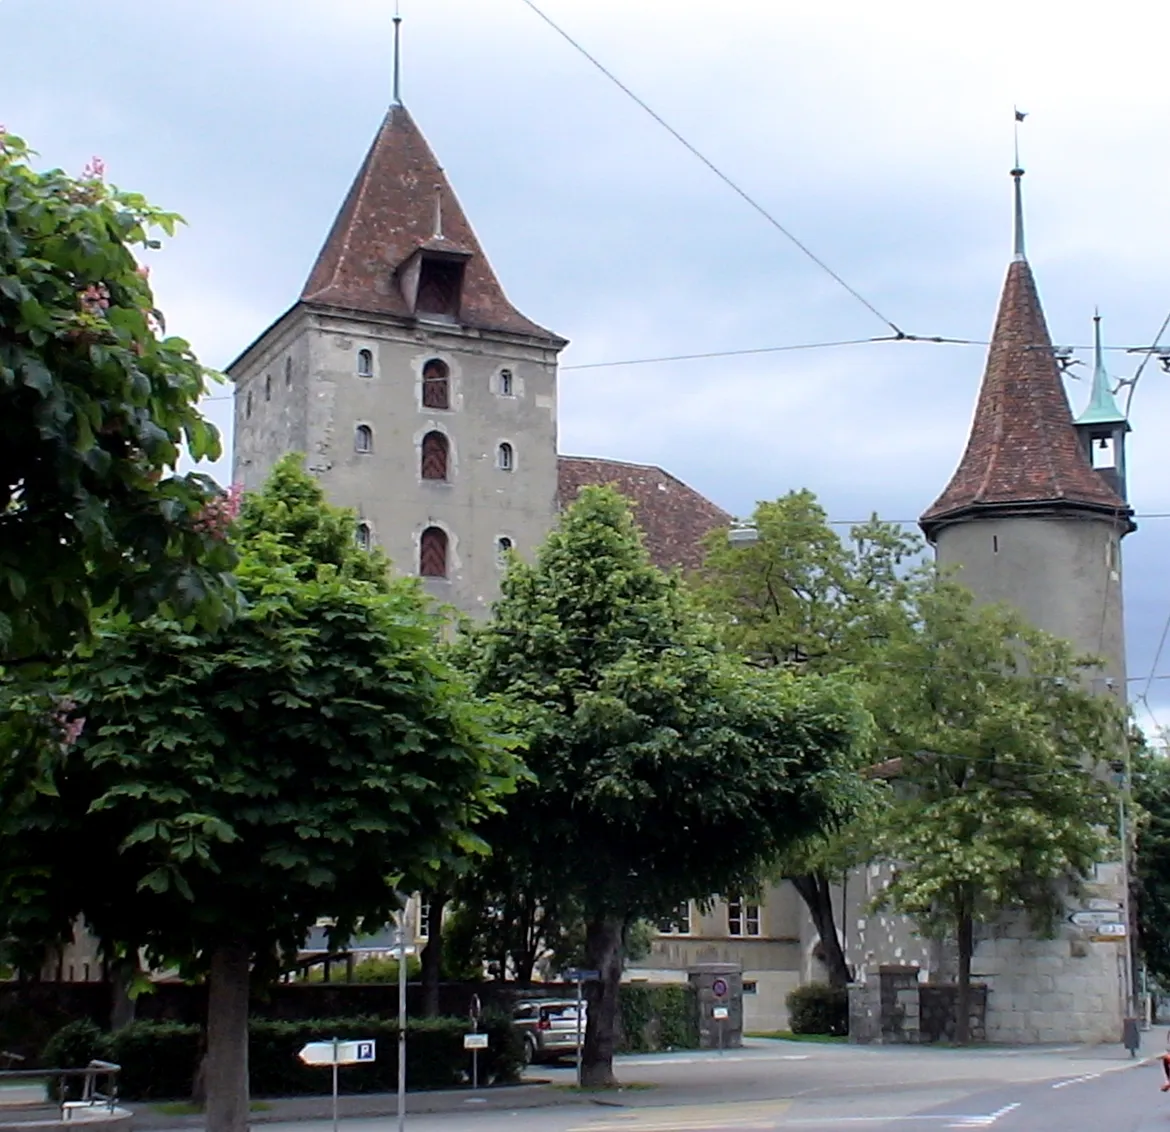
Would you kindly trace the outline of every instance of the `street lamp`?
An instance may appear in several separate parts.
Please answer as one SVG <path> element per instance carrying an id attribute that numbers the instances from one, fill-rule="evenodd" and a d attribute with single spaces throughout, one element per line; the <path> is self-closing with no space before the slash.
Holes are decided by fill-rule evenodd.
<path id="1" fill-rule="evenodd" d="M 1126 1046 L 1136 1041 L 1136 1009 L 1133 970 L 1133 947 L 1130 899 L 1129 854 L 1126 805 L 1127 780 L 1125 763 L 1120 760 L 1111 762 L 1114 782 L 1118 789 L 1118 809 L 1122 895 L 1122 912 L 1125 935 L 1123 942 L 1123 1028 L 1128 1031 L 1132 1026 L 1134 1035 L 1126 1034 Z M 1131 1054 L 1136 1046 L 1131 1046 Z"/>

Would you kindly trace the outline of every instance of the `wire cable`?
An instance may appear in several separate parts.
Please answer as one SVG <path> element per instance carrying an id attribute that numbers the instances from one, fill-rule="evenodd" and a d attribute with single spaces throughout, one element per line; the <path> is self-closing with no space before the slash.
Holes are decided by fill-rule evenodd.
<path id="1" fill-rule="evenodd" d="M 1149 347 L 1134 348 L 1126 352 L 1135 352 L 1142 351 L 1145 355 L 1133 377 L 1119 382 L 1115 394 L 1122 386 L 1128 386 L 1128 391 L 1124 414 L 1128 421 L 1130 410 L 1137 384 L 1151 356 L 1158 352 L 1160 340 L 1170 325 L 1170 313 L 1168 313 L 1152 343 Z"/>
<path id="2" fill-rule="evenodd" d="M 875 316 L 889 327 L 900 338 L 905 336 L 901 329 L 819 257 L 761 204 L 726 174 L 592 54 L 585 47 L 554 21 L 531 0 L 521 0 L 524 4 L 604 75 L 754 210 Z"/>

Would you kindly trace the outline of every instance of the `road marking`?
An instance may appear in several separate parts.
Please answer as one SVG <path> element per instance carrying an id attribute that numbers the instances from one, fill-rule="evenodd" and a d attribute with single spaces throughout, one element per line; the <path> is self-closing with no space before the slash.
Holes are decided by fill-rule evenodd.
<path id="1" fill-rule="evenodd" d="M 736 1129 L 745 1132 L 772 1132 L 781 1116 L 791 1105 L 786 1101 L 736 1102 L 675 1106 L 654 1106 L 605 1117 L 571 1128 L 567 1132 L 705 1132 L 712 1129 Z"/>
<path id="2" fill-rule="evenodd" d="M 1004 1106 L 991 1114 L 964 1117 L 958 1122 L 947 1126 L 951 1128 L 962 1128 L 987 1127 L 997 1123 L 999 1119 L 1020 1107 L 1020 1101 Z"/>
<path id="3" fill-rule="evenodd" d="M 1021 1106 L 1017 1101 L 989 1114 L 916 1114 L 898 1115 L 798 1118 L 785 1122 L 785 1127 L 803 1125 L 884 1124 L 894 1125 L 909 1121 L 946 1123 L 947 1127 L 956 1129 L 986 1127 L 992 1125 Z"/>
<path id="4" fill-rule="evenodd" d="M 1074 1078 L 1059 1081 L 1052 1084 L 1050 1088 L 1057 1089 L 1061 1089 L 1069 1086 L 1099 1078 L 1103 1074 L 1099 1073 L 1093 1073 Z"/>
<path id="5" fill-rule="evenodd" d="M 720 1055 L 716 1053 L 712 1056 L 684 1056 L 622 1057 L 616 1061 L 617 1066 L 632 1065 L 657 1065 L 667 1067 L 674 1065 L 706 1064 L 713 1065 L 730 1062 L 802 1061 L 811 1059 L 811 1054 L 792 1055 L 752 1054 L 730 1054 Z"/>

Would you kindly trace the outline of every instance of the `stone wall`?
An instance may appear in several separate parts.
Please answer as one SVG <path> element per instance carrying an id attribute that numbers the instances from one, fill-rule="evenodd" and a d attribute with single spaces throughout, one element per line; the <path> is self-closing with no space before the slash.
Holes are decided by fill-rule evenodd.
<path id="1" fill-rule="evenodd" d="M 936 984 L 919 982 L 920 969 L 912 966 L 885 966 L 868 982 L 849 987 L 850 1041 L 859 1044 L 915 1044 L 954 1040 L 957 1020 L 958 988 L 952 984 Z M 969 1024 L 970 1040 L 978 1042 L 986 1040 L 987 987 L 974 984 L 971 988 Z"/>

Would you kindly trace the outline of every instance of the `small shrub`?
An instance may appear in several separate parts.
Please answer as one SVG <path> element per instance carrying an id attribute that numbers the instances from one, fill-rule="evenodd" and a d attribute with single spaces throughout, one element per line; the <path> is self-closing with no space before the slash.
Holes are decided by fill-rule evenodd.
<path id="1" fill-rule="evenodd" d="M 622 983 L 619 998 L 621 1022 L 620 1052 L 652 1052 L 664 1050 L 698 1048 L 699 1037 L 697 1001 L 694 988 L 688 985 L 673 984 Z"/>
<path id="2" fill-rule="evenodd" d="M 836 988 L 820 983 L 810 983 L 795 989 L 789 993 L 786 999 L 789 1015 L 791 1031 L 795 1034 L 821 1034 L 839 1036 L 848 1034 L 848 997 L 845 988 Z"/>

